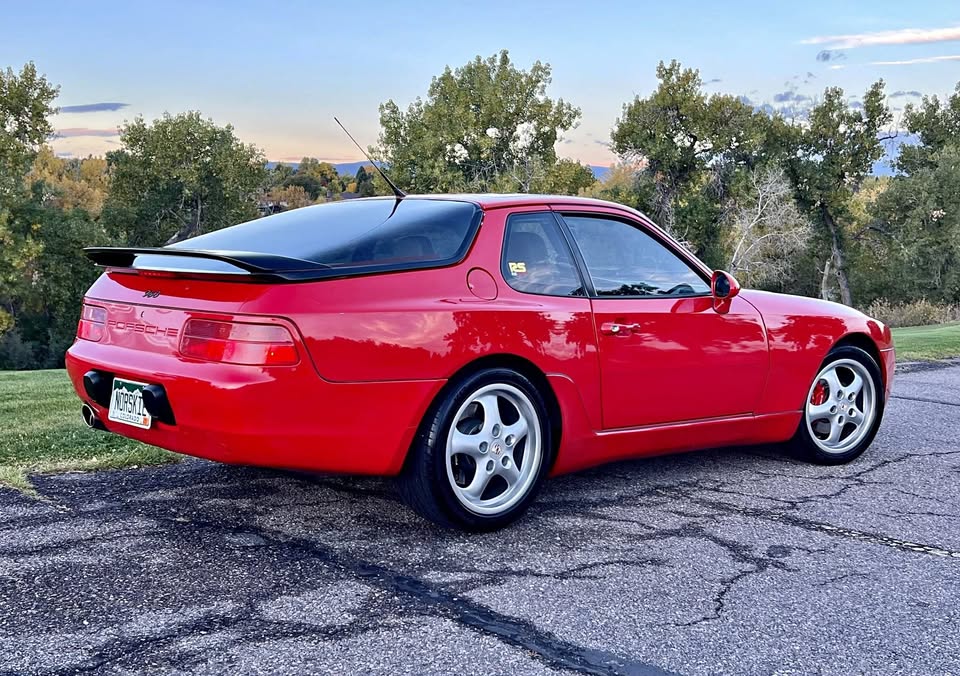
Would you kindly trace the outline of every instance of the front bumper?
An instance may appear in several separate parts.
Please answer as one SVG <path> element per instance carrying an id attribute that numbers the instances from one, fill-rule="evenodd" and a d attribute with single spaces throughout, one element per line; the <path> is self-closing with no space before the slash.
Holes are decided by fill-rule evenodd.
<path id="1" fill-rule="evenodd" d="M 170 355 L 155 354 L 78 340 L 66 353 L 66 367 L 78 396 L 92 406 L 109 431 L 169 450 L 227 463 L 342 473 L 389 475 L 398 473 L 424 413 L 445 381 L 433 380 L 350 383 L 331 383 L 320 378 L 310 364 L 267 368 L 210 363 L 189 362 Z M 106 407 L 92 400 L 85 392 L 82 375 L 94 369 L 137 381 L 162 385 L 168 395 L 176 425 L 155 421 L 151 429 L 141 429 L 108 420 Z"/>

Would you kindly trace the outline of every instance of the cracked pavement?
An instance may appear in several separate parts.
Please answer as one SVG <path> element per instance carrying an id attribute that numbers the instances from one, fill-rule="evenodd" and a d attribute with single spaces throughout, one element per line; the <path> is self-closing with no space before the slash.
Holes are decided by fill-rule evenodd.
<path id="1" fill-rule="evenodd" d="M 436 529 L 400 506 L 387 480 L 304 476 L 190 460 L 169 467 L 35 477 L 41 500 L 0 488 L 0 673 L 524 673 L 654 674 L 663 673 L 957 673 L 960 663 L 960 364 L 906 368 L 898 375 L 880 434 L 864 456 L 846 467 L 819 467 L 798 462 L 776 448 L 725 449 L 621 463 L 551 480 L 525 519 L 498 534 L 470 535 Z"/>

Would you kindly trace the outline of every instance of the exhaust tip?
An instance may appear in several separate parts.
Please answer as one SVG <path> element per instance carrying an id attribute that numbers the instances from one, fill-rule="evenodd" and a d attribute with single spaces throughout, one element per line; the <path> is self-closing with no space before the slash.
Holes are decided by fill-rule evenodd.
<path id="1" fill-rule="evenodd" d="M 102 422 L 101 422 L 93 408 L 89 404 L 85 403 L 81 406 L 81 417 L 85 425 L 91 429 L 104 430 L 106 429 Z"/>

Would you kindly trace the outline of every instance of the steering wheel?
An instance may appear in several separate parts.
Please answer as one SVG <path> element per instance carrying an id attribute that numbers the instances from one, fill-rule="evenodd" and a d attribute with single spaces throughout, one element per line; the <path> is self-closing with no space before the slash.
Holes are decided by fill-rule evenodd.
<path id="1" fill-rule="evenodd" d="M 695 294 L 693 287 L 687 283 L 680 283 L 665 291 L 661 292 L 664 295 L 691 295 Z"/>

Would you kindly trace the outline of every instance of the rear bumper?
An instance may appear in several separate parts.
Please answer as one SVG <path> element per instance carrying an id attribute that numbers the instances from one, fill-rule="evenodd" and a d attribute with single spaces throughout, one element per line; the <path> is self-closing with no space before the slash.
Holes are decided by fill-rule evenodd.
<path id="1" fill-rule="evenodd" d="M 78 396 L 92 406 L 109 431 L 172 451 L 227 463 L 319 471 L 384 475 L 398 474 L 424 412 L 445 382 L 440 380 L 351 383 L 331 383 L 320 379 L 311 365 L 265 368 L 184 361 L 174 357 L 78 340 L 66 353 L 66 367 Z M 156 421 L 146 430 L 108 420 L 106 408 L 90 400 L 83 387 L 83 374 L 95 368 L 132 380 L 164 386 L 176 419 L 175 426 Z"/>

